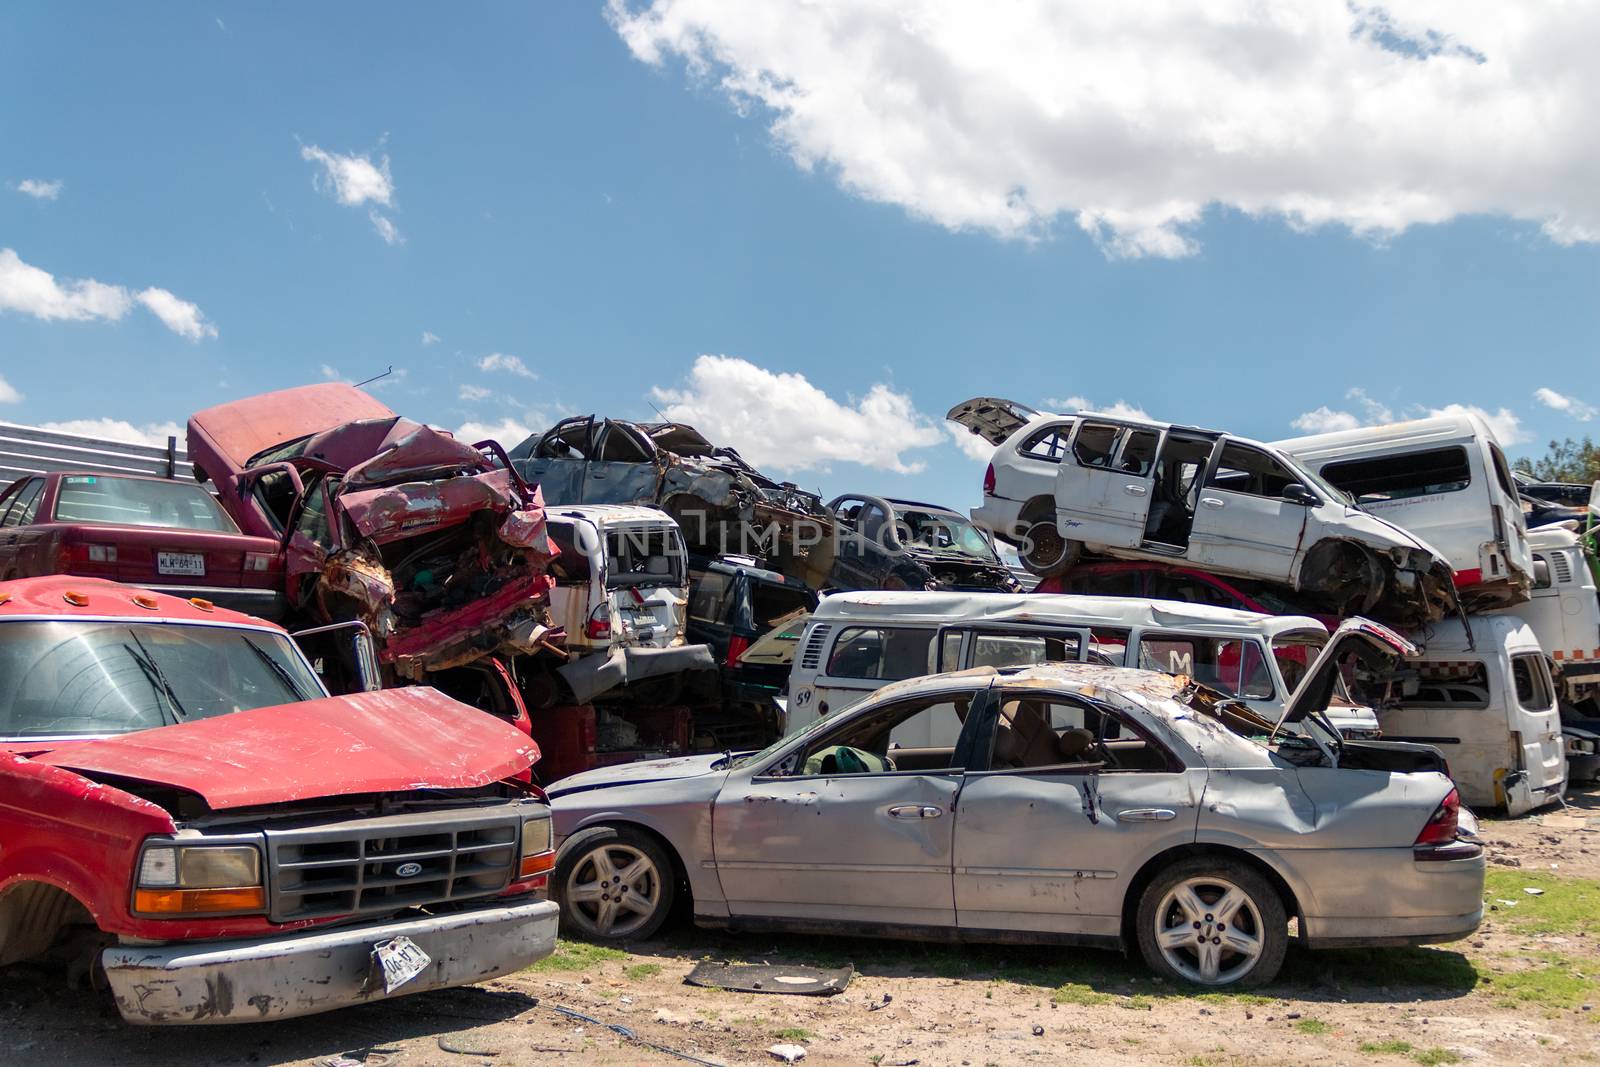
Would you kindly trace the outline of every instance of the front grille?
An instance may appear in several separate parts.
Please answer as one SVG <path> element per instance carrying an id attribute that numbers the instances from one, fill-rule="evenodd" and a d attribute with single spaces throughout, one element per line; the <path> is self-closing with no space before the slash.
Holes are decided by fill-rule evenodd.
<path id="1" fill-rule="evenodd" d="M 269 915 L 275 923 L 324 916 L 393 912 L 415 906 L 483 897 L 505 888 L 514 876 L 520 849 L 521 809 L 509 814 L 503 807 L 493 812 L 451 810 L 380 817 L 266 832 L 269 872 Z"/>

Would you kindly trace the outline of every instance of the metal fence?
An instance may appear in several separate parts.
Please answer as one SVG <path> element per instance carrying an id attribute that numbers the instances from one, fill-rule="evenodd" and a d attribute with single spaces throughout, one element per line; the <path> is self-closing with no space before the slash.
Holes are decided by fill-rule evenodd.
<path id="1" fill-rule="evenodd" d="M 106 473 L 130 473 L 192 479 L 192 469 L 184 449 L 178 447 L 177 437 L 169 437 L 165 447 L 98 438 L 0 422 L 0 490 L 22 476 L 44 472 L 82 470 Z"/>

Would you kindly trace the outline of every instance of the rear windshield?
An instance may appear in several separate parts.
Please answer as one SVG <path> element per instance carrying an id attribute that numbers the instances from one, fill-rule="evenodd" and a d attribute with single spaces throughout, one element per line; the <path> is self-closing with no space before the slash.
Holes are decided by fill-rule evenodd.
<path id="1" fill-rule="evenodd" d="M 611 588 L 636 585 L 681 585 L 685 583 L 686 561 L 682 539 L 674 526 L 653 526 L 613 527 L 606 532 L 607 564 L 607 586 Z"/>
<path id="2" fill-rule="evenodd" d="M 176 481 L 159 481 L 98 475 L 67 476 L 61 479 L 53 516 L 58 522 L 115 524 L 133 526 L 171 528 L 236 534 L 239 530 L 208 491 L 199 485 Z"/>
<path id="3" fill-rule="evenodd" d="M 723 604 L 732 581 L 730 576 L 716 572 L 707 572 L 698 579 L 692 591 L 689 606 L 689 618 L 712 623 L 722 621 Z"/>
<path id="4" fill-rule="evenodd" d="M 1512 671 L 1518 703 L 1523 710 L 1536 712 L 1549 711 L 1554 705 L 1554 700 L 1551 681 L 1543 655 L 1533 654 L 1522 654 L 1512 657 Z"/>
<path id="5" fill-rule="evenodd" d="M 256 708 L 320 698 L 325 692 L 284 636 L 265 632 L 205 626 L 69 621 L 17 621 L 0 624 L 0 738 L 51 738 L 120 734 Z"/>
<path id="6" fill-rule="evenodd" d="M 798 609 L 811 610 L 815 605 L 815 597 L 810 591 L 759 581 L 751 581 L 750 593 L 753 624 L 758 632 L 766 632 L 781 619 Z"/>

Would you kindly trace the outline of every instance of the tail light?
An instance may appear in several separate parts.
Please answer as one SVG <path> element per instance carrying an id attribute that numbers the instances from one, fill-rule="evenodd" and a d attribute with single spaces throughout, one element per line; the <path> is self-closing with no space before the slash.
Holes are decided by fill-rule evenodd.
<path id="1" fill-rule="evenodd" d="M 117 546 L 76 542 L 68 542 L 61 545 L 57 553 L 55 570 L 59 573 L 72 573 L 81 569 L 90 564 L 115 564 L 118 560 Z"/>
<path id="2" fill-rule="evenodd" d="M 610 610 L 608 605 L 602 604 L 595 608 L 585 624 L 585 636 L 592 639 L 601 638 L 609 638 L 611 634 Z"/>
<path id="3" fill-rule="evenodd" d="M 117 547 L 109 545 L 90 544 L 86 546 L 88 560 L 92 562 L 113 563 L 117 562 Z"/>
<path id="4" fill-rule="evenodd" d="M 1430 848 L 1453 843 L 1456 838 L 1459 821 L 1459 795 L 1457 790 L 1452 788 L 1421 830 L 1413 845 L 1414 848 Z"/>
<path id="5" fill-rule="evenodd" d="M 725 666 L 731 668 L 738 666 L 738 661 L 751 645 L 749 638 L 739 635 L 735 635 L 730 638 L 727 655 L 725 661 Z"/>
<path id="6" fill-rule="evenodd" d="M 273 556 L 268 553 L 247 552 L 244 556 L 243 568 L 245 572 L 264 572 L 269 571 Z"/>
<path id="7" fill-rule="evenodd" d="M 993 495 L 996 487 L 996 478 L 994 466 L 991 462 L 987 467 L 985 473 L 983 480 L 983 491 L 985 495 Z"/>

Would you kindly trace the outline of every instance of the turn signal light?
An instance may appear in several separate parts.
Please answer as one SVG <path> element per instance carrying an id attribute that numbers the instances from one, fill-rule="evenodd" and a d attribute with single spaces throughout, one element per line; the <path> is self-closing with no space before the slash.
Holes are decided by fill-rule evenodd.
<path id="1" fill-rule="evenodd" d="M 521 858 L 517 880 L 525 879 L 552 871 L 555 865 L 555 853 L 551 851 Z"/>
<path id="2" fill-rule="evenodd" d="M 197 914 L 263 911 L 267 907 L 264 887 L 256 886 L 241 888 L 196 889 L 137 889 L 135 896 L 135 911 L 142 914 Z"/>

